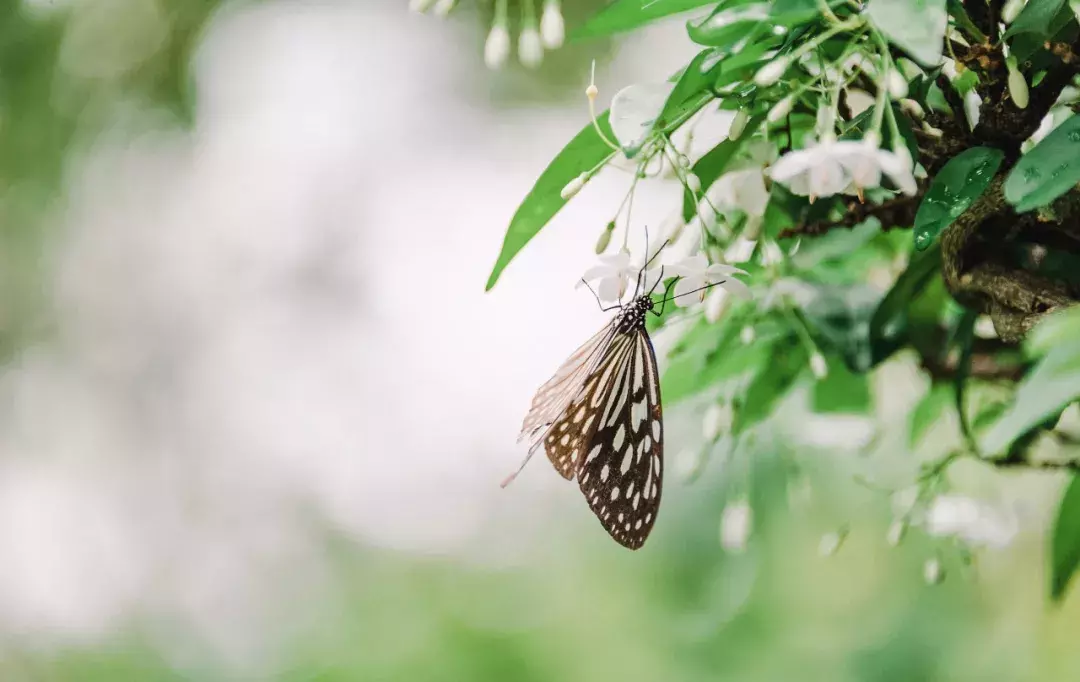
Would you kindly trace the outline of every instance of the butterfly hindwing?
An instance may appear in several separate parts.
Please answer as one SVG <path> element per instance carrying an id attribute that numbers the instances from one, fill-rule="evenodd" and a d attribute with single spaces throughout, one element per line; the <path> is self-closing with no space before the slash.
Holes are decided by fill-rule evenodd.
<path id="1" fill-rule="evenodd" d="M 619 362 L 613 368 L 611 381 L 596 383 L 604 389 L 595 414 L 595 424 L 579 449 L 584 456 L 577 467 L 579 485 L 590 506 L 610 535 L 621 544 L 632 549 L 641 547 L 654 525 L 661 497 L 663 432 L 659 379 L 654 351 L 646 330 L 642 326 L 617 335 L 611 346 L 625 340 L 626 353 L 619 356 Z"/>

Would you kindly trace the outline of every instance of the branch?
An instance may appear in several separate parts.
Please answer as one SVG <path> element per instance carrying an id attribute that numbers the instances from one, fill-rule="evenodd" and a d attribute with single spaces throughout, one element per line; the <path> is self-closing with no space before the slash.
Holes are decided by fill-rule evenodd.
<path id="1" fill-rule="evenodd" d="M 1026 372 L 1028 368 L 1023 364 L 1002 363 L 997 355 L 993 353 L 973 353 L 967 377 L 991 381 L 1018 381 Z M 959 357 L 948 357 L 944 359 L 924 356 L 921 360 L 921 364 L 935 382 L 945 382 L 954 380 L 959 372 Z"/>

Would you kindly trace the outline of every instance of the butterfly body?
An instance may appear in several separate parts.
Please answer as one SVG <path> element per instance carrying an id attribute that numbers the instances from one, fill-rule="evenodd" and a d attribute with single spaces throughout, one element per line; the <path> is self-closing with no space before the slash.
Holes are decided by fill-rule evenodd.
<path id="1" fill-rule="evenodd" d="M 569 481 L 576 478 L 588 504 L 609 534 L 619 543 L 633 550 L 643 545 L 655 522 L 660 499 L 662 476 L 663 428 L 659 381 L 655 353 L 644 322 L 654 305 L 651 296 L 644 293 L 622 307 L 609 323 L 567 359 L 552 378 L 538 390 L 522 428 L 521 438 L 531 438 L 530 455 L 542 446 L 557 471 Z"/>

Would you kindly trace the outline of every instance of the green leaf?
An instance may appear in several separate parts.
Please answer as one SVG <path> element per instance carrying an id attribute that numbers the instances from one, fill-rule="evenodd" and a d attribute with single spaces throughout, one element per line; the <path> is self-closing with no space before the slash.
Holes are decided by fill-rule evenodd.
<path id="1" fill-rule="evenodd" d="M 821 3 L 817 0 L 773 0 L 770 15 L 770 22 L 776 25 L 787 26 L 794 26 L 815 20 L 822 16 L 821 9 Z M 832 10 L 843 4 L 842 0 L 829 0 L 828 5 Z"/>
<path id="2" fill-rule="evenodd" d="M 1033 33 L 1048 37 L 1052 36 L 1051 27 L 1054 19 L 1064 4 L 1064 0 L 1030 0 L 1009 27 L 1005 34 L 1005 38 L 1025 33 Z"/>
<path id="3" fill-rule="evenodd" d="M 768 11 L 764 6 L 756 4 L 730 9 L 721 5 L 711 14 L 699 21 L 689 20 L 686 26 L 688 36 L 694 43 L 721 48 L 727 48 L 747 36 L 751 28 L 755 27 L 767 17 Z"/>
<path id="4" fill-rule="evenodd" d="M 800 374 L 807 368 L 807 357 L 805 345 L 799 342 L 793 335 L 777 344 L 770 355 L 767 367 L 754 373 L 745 393 L 735 406 L 732 428 L 732 434 L 736 435 L 755 425 L 771 415 L 777 403 L 791 388 Z"/>
<path id="5" fill-rule="evenodd" d="M 598 135 L 590 123 L 572 139 L 546 168 L 517 210 L 508 229 L 499 255 L 484 290 L 492 288 L 507 265 L 516 255 L 551 219 L 568 202 L 561 197 L 562 190 L 569 182 L 583 173 L 591 170 L 615 153 Z M 608 124 L 608 113 L 604 112 L 597 120 L 602 130 L 610 137 L 612 133 Z"/>
<path id="6" fill-rule="evenodd" d="M 872 0 L 864 13 L 890 42 L 909 53 L 914 60 L 927 67 L 935 66 L 940 60 L 947 20 L 946 0 Z"/>
<path id="7" fill-rule="evenodd" d="M 1013 404 L 980 439 L 980 450 L 987 455 L 996 455 L 1007 451 L 1012 443 L 1059 414 L 1070 403 L 1080 398 L 1080 340 L 1075 340 L 1052 348 L 1018 386 Z"/>
<path id="8" fill-rule="evenodd" d="M 1004 193 L 1006 200 L 1014 206 L 1017 212 L 1023 213 L 1048 204 L 1068 191 L 1080 181 L 1080 116 L 1074 115 L 1062 123 L 1019 160 L 1004 183 Z"/>
<path id="9" fill-rule="evenodd" d="M 573 34 L 574 39 L 598 37 L 631 30 L 665 17 L 713 4 L 716 0 L 616 0 L 588 20 L 580 29 Z"/>
<path id="10" fill-rule="evenodd" d="M 1072 306 L 1047 317 L 1031 330 L 1025 339 L 1025 348 L 1031 356 L 1043 356 L 1059 345 L 1072 343 L 1080 338 L 1080 306 Z"/>
<path id="11" fill-rule="evenodd" d="M 1060 59 L 1046 50 L 1044 46 L 1047 41 L 1056 42 L 1073 43 L 1077 36 L 1077 24 L 1075 14 L 1067 3 L 1061 6 L 1057 14 L 1050 20 L 1048 28 L 1044 31 L 1040 30 L 1018 33 L 1009 39 L 1010 54 L 1021 62 L 1032 62 L 1024 65 L 1030 73 L 1035 73 L 1052 65 L 1060 63 Z"/>
<path id="12" fill-rule="evenodd" d="M 852 372 L 839 356 L 828 358 L 828 375 L 822 380 L 816 382 L 812 388 L 811 404 L 813 411 L 821 413 L 866 414 L 873 408 L 873 400 L 868 381 L 870 375 Z"/>
<path id="13" fill-rule="evenodd" d="M 947 0 L 947 7 L 949 15 L 952 16 L 958 27 L 964 30 L 971 37 L 981 42 L 987 40 L 985 34 L 974 24 L 960 0 Z"/>
<path id="14" fill-rule="evenodd" d="M 909 430 L 908 447 L 914 450 L 926 433 L 940 418 L 945 408 L 953 402 L 954 394 L 946 384 L 936 384 L 926 393 L 909 415 Z"/>
<path id="15" fill-rule="evenodd" d="M 933 248 L 914 254 L 907 268 L 897 279 L 892 288 L 883 298 L 871 318 L 869 332 L 873 364 L 878 364 L 902 346 L 908 330 L 908 309 L 912 302 L 916 298 L 939 271 L 941 260 L 940 248 L 936 243 Z"/>
<path id="16" fill-rule="evenodd" d="M 761 125 L 765 119 L 764 114 L 750 118 L 742 135 L 736 140 L 725 140 L 704 155 L 693 165 L 692 170 L 701 182 L 702 192 L 706 191 L 726 170 L 741 147 Z M 683 209 L 683 217 L 685 221 L 691 220 L 696 213 L 697 207 L 696 201 L 689 191 L 684 188 Z"/>
<path id="17" fill-rule="evenodd" d="M 961 215 L 985 192 L 1005 155 L 999 150 L 987 147 L 977 147 L 967 150 L 952 158 L 935 176 L 917 212 L 914 227 L 914 239 L 917 250 L 925 250 L 943 230 Z"/>
<path id="18" fill-rule="evenodd" d="M 1065 593 L 1071 578 L 1080 564 L 1080 476 L 1073 475 L 1062 497 L 1053 531 L 1050 562 L 1051 569 L 1050 586 L 1050 596 L 1053 601 L 1060 601 Z"/>

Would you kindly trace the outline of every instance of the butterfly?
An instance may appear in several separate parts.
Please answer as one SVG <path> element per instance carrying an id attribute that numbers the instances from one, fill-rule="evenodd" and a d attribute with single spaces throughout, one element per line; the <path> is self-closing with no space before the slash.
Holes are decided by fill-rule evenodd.
<path id="1" fill-rule="evenodd" d="M 618 304 L 605 310 L 619 309 L 617 314 L 598 332 L 570 355 L 553 375 L 535 394 L 517 440 L 530 439 L 530 450 L 520 468 L 501 484 L 505 488 L 521 471 L 534 453 L 542 446 L 557 472 L 568 480 L 576 479 L 593 513 L 612 538 L 629 549 L 638 549 L 644 544 L 656 522 L 662 492 L 664 431 L 659 375 L 654 348 L 646 327 L 647 313 L 662 315 L 667 291 L 657 312 L 652 290 L 640 294 L 646 265 L 639 273 L 634 295 L 628 304 Z M 663 279 L 662 273 L 653 288 Z"/>

